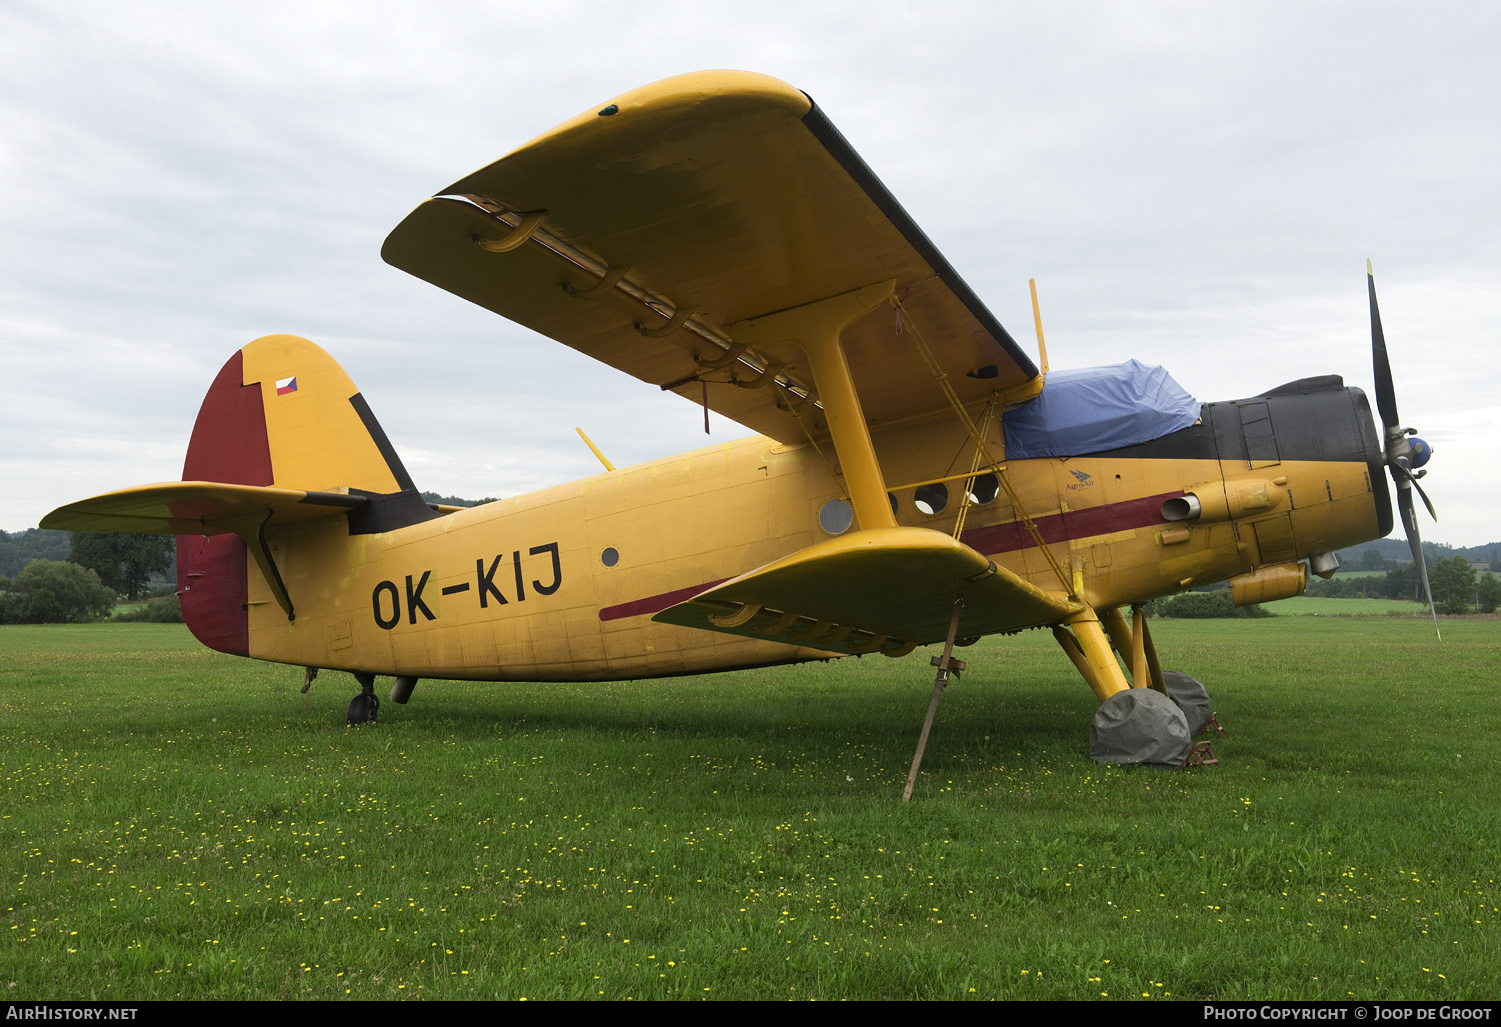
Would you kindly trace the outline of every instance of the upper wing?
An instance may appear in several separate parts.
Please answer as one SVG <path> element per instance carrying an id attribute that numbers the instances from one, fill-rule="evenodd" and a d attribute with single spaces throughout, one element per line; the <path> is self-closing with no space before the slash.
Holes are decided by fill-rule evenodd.
<path id="1" fill-rule="evenodd" d="M 956 593 L 965 598 L 959 626 L 961 636 L 978 636 L 1053 623 L 1083 607 L 1064 596 L 1039 589 L 949 535 L 927 529 L 902 527 L 861 531 L 830 539 L 719 585 L 656 615 L 654 620 L 839 652 L 905 654 L 915 646 L 945 639 Z"/>
<path id="2" fill-rule="evenodd" d="M 789 344 L 759 347 L 706 374 L 700 362 L 719 359 L 731 346 L 722 326 L 893 279 L 904 307 L 964 402 L 977 401 L 998 390 L 1027 393 L 1040 387 L 1037 369 L 807 95 L 776 79 L 744 72 L 703 72 L 662 80 L 592 109 L 451 186 L 413 211 L 387 238 L 381 255 L 387 262 L 638 377 L 700 402 L 703 373 L 711 409 L 782 442 L 804 442 L 805 434 L 785 407 L 801 404 L 814 385 L 801 349 Z M 910 333 L 898 335 L 893 314 L 877 311 L 847 328 L 842 339 L 866 417 L 874 425 L 939 409 L 945 402 L 939 388 L 912 385 L 929 377 Z M 658 337 L 640 333 L 686 318 L 682 326 Z"/>

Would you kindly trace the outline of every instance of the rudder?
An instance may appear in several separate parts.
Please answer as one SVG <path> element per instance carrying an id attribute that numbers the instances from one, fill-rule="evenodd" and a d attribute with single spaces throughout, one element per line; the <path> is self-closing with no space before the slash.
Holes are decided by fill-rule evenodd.
<path id="1" fill-rule="evenodd" d="M 195 423 L 184 464 L 183 480 L 400 496 L 405 517 L 376 517 L 378 531 L 436 514 L 423 507 L 409 475 L 359 391 L 337 362 L 312 341 L 291 335 L 270 335 L 255 340 L 230 356 L 210 386 Z M 178 536 L 178 582 L 184 618 L 194 636 L 212 649 L 240 655 L 249 655 L 247 544 L 237 534 L 211 536 Z"/>

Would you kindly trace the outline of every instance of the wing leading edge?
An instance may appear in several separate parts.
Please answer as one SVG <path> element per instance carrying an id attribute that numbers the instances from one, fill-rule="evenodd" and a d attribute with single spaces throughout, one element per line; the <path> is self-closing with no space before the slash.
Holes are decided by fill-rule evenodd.
<path id="1" fill-rule="evenodd" d="M 812 101 L 785 82 L 746 72 L 702 72 L 659 81 L 590 110 L 444 190 L 411 213 L 388 237 L 381 254 L 388 263 L 640 378 L 701 402 L 706 381 L 709 407 L 764 435 L 792 444 L 824 432 L 806 398 L 816 390 L 806 357 L 794 343 L 735 348 L 724 327 L 894 278 L 908 321 L 917 327 L 964 403 L 981 402 L 996 392 L 1023 399 L 1041 386 L 1036 367 Z M 910 333 L 899 334 L 894 317 L 876 312 L 847 327 L 842 340 L 866 418 L 874 426 L 922 416 L 946 405 L 939 388 L 912 387 L 922 363 Z"/>

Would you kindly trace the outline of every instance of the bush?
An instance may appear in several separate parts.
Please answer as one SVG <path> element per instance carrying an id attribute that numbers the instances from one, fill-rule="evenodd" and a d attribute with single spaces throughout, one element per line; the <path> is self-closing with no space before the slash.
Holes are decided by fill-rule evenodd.
<path id="1" fill-rule="evenodd" d="M 1189 592 L 1159 601 L 1155 604 L 1155 614 L 1160 617 L 1186 619 L 1225 618 L 1251 618 L 1272 616 L 1270 612 L 1258 605 L 1235 608 L 1229 589 L 1207 592 Z"/>
<path id="2" fill-rule="evenodd" d="M 101 583 L 97 573 L 73 563 L 61 561 L 32 560 L 17 576 L 7 592 L 0 596 L 0 621 L 15 623 L 75 623 L 99 620 L 108 614 L 116 602 L 116 593 Z"/>
<path id="3" fill-rule="evenodd" d="M 129 609 L 116 614 L 111 619 L 116 622 L 149 623 L 184 623 L 179 597 L 173 593 L 169 598 L 163 600 L 142 602 L 134 605 Z"/>
<path id="4" fill-rule="evenodd" d="M 1385 580 L 1381 578 L 1347 578 L 1339 576 L 1326 581 L 1310 574 L 1305 591 L 1306 595 L 1327 598 L 1376 598 L 1385 597 Z"/>
<path id="5" fill-rule="evenodd" d="M 1477 589 L 1477 600 L 1479 613 L 1494 613 L 1501 604 L 1501 580 L 1491 573 L 1487 572 L 1479 578 Z"/>
<path id="6" fill-rule="evenodd" d="M 1466 558 L 1457 556 L 1438 561 L 1434 566 L 1429 576 L 1433 598 L 1442 612 L 1453 614 L 1469 613 L 1469 604 L 1476 591 L 1476 575 Z"/>

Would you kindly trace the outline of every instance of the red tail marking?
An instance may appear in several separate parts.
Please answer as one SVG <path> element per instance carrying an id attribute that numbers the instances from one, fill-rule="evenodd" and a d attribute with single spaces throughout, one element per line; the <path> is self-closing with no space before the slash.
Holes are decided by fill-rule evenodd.
<path id="1" fill-rule="evenodd" d="M 242 385 L 242 353 L 237 350 L 222 368 L 209 389 L 196 420 L 184 464 L 183 480 L 266 486 L 274 483 L 260 384 Z M 248 655 L 247 571 L 245 543 L 236 535 L 211 536 L 178 536 L 178 585 L 184 618 L 195 637 L 206 646 L 226 653 Z"/>

